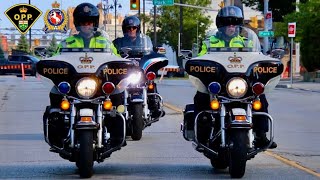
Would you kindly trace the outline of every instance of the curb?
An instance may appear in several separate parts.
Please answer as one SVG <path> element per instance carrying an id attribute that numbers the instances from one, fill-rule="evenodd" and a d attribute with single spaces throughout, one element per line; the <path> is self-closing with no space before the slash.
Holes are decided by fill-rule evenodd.
<path id="1" fill-rule="evenodd" d="M 277 87 L 275 88 L 292 88 L 290 84 L 279 84 L 275 86 Z"/>

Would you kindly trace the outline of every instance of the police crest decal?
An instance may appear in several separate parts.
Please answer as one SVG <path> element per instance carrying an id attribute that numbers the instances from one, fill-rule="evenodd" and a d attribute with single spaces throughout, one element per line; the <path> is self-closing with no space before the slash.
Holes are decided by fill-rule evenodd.
<path id="1" fill-rule="evenodd" d="M 18 4 L 11 7 L 5 11 L 5 14 L 8 18 L 21 34 L 26 34 L 27 32 L 33 25 L 42 14 L 42 12 L 36 7 L 32 5 L 28 4 Z"/>
<path id="2" fill-rule="evenodd" d="M 59 9 L 60 5 L 56 0 L 52 5 L 52 9 L 47 11 L 45 14 L 44 19 L 45 26 L 43 29 L 45 33 L 56 32 L 66 33 L 67 32 L 67 28 L 66 26 L 68 21 L 67 14 L 64 10 L 61 10 Z"/>

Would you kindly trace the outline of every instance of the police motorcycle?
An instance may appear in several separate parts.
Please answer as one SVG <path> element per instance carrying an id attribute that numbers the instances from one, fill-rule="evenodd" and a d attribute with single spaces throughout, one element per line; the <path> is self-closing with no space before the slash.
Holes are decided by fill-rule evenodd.
<path id="1" fill-rule="evenodd" d="M 198 91 L 209 95 L 208 104 L 210 104 L 210 108 L 199 112 L 195 112 L 194 104 L 187 104 L 184 110 L 184 118 L 180 128 L 186 141 L 192 141 L 195 150 L 202 153 L 211 161 L 211 165 L 216 169 L 225 169 L 229 166 L 229 173 L 232 178 L 241 178 L 245 174 L 246 162 L 259 153 L 271 146 L 274 136 L 273 125 L 274 127 L 273 119 L 270 114 L 262 112 L 258 112 L 262 105 L 259 98 L 261 94 L 270 92 L 276 86 L 280 79 L 280 75 L 283 70 L 283 64 L 277 59 L 261 54 L 259 39 L 253 31 L 245 27 L 238 27 L 241 35 L 245 37 L 245 43 L 243 48 L 209 48 L 207 54 L 198 57 L 192 58 L 186 62 L 185 69 L 189 76 L 190 81 Z M 253 131 L 253 123 L 252 119 L 257 116 L 263 116 L 268 118 L 270 130 L 269 136 L 270 142 L 267 146 L 259 148 L 255 146 L 255 135 Z M 220 32 L 217 32 L 211 35 L 216 35 Z"/>
<path id="2" fill-rule="evenodd" d="M 131 83 L 125 90 L 124 97 L 127 110 L 125 116 L 127 120 L 127 135 L 131 137 L 134 140 L 140 140 L 142 137 L 142 133 L 143 129 L 149 126 L 153 123 L 159 121 L 160 117 L 164 117 L 163 104 L 163 99 L 157 90 L 157 85 L 155 81 L 157 73 L 159 69 L 168 65 L 168 58 L 162 53 L 165 53 L 165 49 L 161 47 L 157 48 L 154 48 L 150 39 L 147 35 L 140 34 L 138 43 L 134 45 L 129 43 L 125 43 L 121 50 L 122 57 L 130 60 L 144 71 L 143 78 L 135 77 L 135 81 L 131 81 Z"/>
<path id="3" fill-rule="evenodd" d="M 112 152 L 119 150 L 125 145 L 126 126 L 125 117 L 122 115 L 124 110 L 124 104 L 120 103 L 118 105 L 114 104 L 114 97 L 124 92 L 129 84 L 131 77 L 143 72 L 134 65 L 132 61 L 122 58 L 112 53 L 111 48 L 61 48 L 59 54 L 52 57 L 41 60 L 37 65 L 37 71 L 44 83 L 50 90 L 54 86 L 59 92 L 62 97 L 59 107 L 48 106 L 46 111 L 48 114 L 43 120 L 44 136 L 46 143 L 49 144 L 51 152 L 57 153 L 63 158 L 75 163 L 78 168 L 81 177 L 91 177 L 93 174 L 93 168 L 94 162 L 102 162 L 112 154 Z M 97 29 L 94 34 L 99 36 L 101 42 L 101 37 L 105 38 L 109 44 L 110 43 L 104 30 Z"/>

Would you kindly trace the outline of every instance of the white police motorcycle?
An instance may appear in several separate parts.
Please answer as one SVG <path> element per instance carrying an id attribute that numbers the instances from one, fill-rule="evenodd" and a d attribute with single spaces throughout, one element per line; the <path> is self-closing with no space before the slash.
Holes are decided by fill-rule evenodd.
<path id="1" fill-rule="evenodd" d="M 45 141 L 49 144 L 51 152 L 57 153 L 63 158 L 76 163 L 81 177 L 91 177 L 93 174 L 93 167 L 94 161 L 102 162 L 114 152 L 121 149 L 125 142 L 126 132 L 126 120 L 123 115 L 124 111 L 124 105 L 121 101 L 116 104 L 114 98 L 125 91 L 130 82 L 130 77 L 143 73 L 132 61 L 120 57 L 113 54 L 110 46 L 103 48 L 61 48 L 59 55 L 44 59 L 37 63 L 37 71 L 44 83 L 50 90 L 54 86 L 60 94 L 61 98 L 59 107 L 48 106 L 43 121 L 44 133 Z M 107 44 L 111 43 L 103 30 L 97 29 L 94 33 L 95 36 L 99 36 L 99 41 L 104 38 Z"/>
<path id="2" fill-rule="evenodd" d="M 268 113 L 258 112 L 262 105 L 259 98 L 261 94 L 270 92 L 276 86 L 280 79 L 280 75 L 283 70 L 283 66 L 280 60 L 262 54 L 258 37 L 253 31 L 245 27 L 237 27 L 239 35 L 245 37 L 243 42 L 243 47 L 235 48 L 228 47 L 214 48 L 210 48 L 205 55 L 193 58 L 187 61 L 185 65 L 185 70 L 189 75 L 189 79 L 198 91 L 207 94 L 208 100 L 208 108 L 199 112 L 194 112 L 194 104 L 187 104 L 184 110 L 184 119 L 181 125 L 181 131 L 185 140 L 192 141 L 195 149 L 203 154 L 211 160 L 212 166 L 216 169 L 224 169 L 228 167 L 231 177 L 236 178 L 241 178 L 245 174 L 246 162 L 257 154 L 267 149 L 272 144 L 274 134 L 273 128 L 274 124 L 273 119 Z M 253 132 L 253 116 L 264 116 L 268 118 L 270 128 L 270 143 L 264 147 L 255 147 L 255 135 Z M 221 36 L 220 32 L 216 31 L 212 35 Z"/>

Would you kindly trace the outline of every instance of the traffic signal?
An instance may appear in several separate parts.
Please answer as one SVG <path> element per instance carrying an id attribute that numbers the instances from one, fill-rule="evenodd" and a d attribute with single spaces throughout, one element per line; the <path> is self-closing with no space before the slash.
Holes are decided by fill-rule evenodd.
<path id="1" fill-rule="evenodd" d="M 34 46 L 39 46 L 40 44 L 40 39 L 34 39 Z"/>
<path id="2" fill-rule="evenodd" d="M 130 0 L 130 10 L 139 10 L 140 8 L 140 0 Z"/>
<path id="3" fill-rule="evenodd" d="M 255 17 L 250 17 L 251 21 L 250 23 L 249 23 L 252 28 L 258 28 L 258 21 L 257 16 L 253 16 Z"/>

